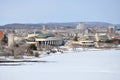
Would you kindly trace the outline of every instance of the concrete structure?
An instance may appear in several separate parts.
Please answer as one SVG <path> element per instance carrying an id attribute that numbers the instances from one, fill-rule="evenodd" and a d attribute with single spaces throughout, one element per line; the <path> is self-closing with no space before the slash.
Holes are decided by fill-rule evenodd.
<path id="1" fill-rule="evenodd" d="M 27 37 L 29 38 L 30 37 L 34 37 L 40 35 L 38 34 L 42 34 L 43 33 L 39 31 L 35 31 L 35 32 L 28 33 Z"/>
<path id="2" fill-rule="evenodd" d="M 96 41 L 104 41 L 109 40 L 109 35 L 106 33 L 96 33 L 95 35 Z"/>
<path id="3" fill-rule="evenodd" d="M 111 25 L 113 26 L 109 26 L 108 30 L 110 34 L 115 34 L 115 26 Z"/>
<path id="4" fill-rule="evenodd" d="M 76 28 L 78 30 L 85 30 L 86 28 L 83 23 L 79 23 Z"/>
<path id="5" fill-rule="evenodd" d="M 44 34 L 40 32 L 39 31 L 39 35 L 37 31 L 37 35 L 38 34 L 37 36 L 35 31 L 34 36 L 30 37 L 28 36 L 31 35 L 33 34 L 28 34 L 28 35 L 26 42 L 28 44 L 34 44 L 39 48 L 47 48 L 51 46 L 59 46 L 63 44 L 63 39 L 60 35 L 56 35 L 51 33 Z"/>
<path id="6" fill-rule="evenodd" d="M 84 47 L 88 46 L 91 47 L 89 46 L 94 46 L 95 45 L 94 41 L 88 40 L 83 40 L 85 41 L 80 41 L 80 45 L 82 46 L 86 46 Z"/>
<path id="7" fill-rule="evenodd" d="M 70 41 L 66 43 L 66 46 L 74 46 L 72 45 L 76 46 L 74 45 L 78 46 L 89 47 L 91 47 L 95 45 L 95 42 L 91 40 L 85 40 L 81 41 Z"/>
<path id="8" fill-rule="evenodd" d="M 14 43 L 14 36 L 11 32 L 9 35 L 8 33 L 8 47 L 13 47 Z"/>
<path id="9" fill-rule="evenodd" d="M 42 30 L 46 30 L 46 28 L 44 24 L 42 27 Z"/>

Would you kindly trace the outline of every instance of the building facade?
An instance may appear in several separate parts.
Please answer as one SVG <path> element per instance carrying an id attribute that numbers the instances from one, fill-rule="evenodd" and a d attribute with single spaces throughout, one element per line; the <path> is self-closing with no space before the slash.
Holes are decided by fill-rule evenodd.
<path id="1" fill-rule="evenodd" d="M 60 35 L 56 35 L 51 33 L 48 33 L 44 34 L 40 32 L 38 33 L 39 32 L 35 32 L 32 34 L 28 34 L 28 36 L 26 40 L 26 43 L 29 44 L 35 44 L 36 45 L 38 49 L 45 48 L 50 48 L 52 46 L 61 46 L 63 43 L 63 39 Z M 35 35 L 31 37 L 30 36 L 30 35 Z"/>

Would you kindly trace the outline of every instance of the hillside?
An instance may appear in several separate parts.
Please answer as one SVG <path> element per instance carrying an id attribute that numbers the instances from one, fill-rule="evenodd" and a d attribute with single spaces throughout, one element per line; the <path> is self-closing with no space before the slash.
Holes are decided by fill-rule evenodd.
<path id="1" fill-rule="evenodd" d="M 47 27 L 52 27 L 50 28 L 55 27 L 69 27 L 67 28 L 72 27 L 73 27 L 73 28 L 77 26 L 80 22 L 70 22 L 66 23 L 46 23 L 32 24 L 24 24 L 18 23 L 8 24 L 1 26 L 0 27 L 1 28 L 11 28 L 9 29 L 14 28 L 39 28 L 43 26 L 44 25 Z M 86 27 L 107 27 L 112 24 L 104 22 L 103 22 L 83 22 L 81 23 L 85 24 Z M 119 24 L 115 25 L 118 26 L 119 26 Z"/>

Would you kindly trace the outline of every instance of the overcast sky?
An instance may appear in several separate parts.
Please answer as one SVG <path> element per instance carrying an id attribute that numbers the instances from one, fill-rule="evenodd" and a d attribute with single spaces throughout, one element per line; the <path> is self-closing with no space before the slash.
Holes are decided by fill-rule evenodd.
<path id="1" fill-rule="evenodd" d="M 90 22 L 94 21 L 107 22 L 111 23 L 116 24 L 120 23 L 120 0 L 0 0 L 0 25 L 1 25 L 12 23 L 40 23 L 57 22 L 85 22 L 90 21 Z"/>

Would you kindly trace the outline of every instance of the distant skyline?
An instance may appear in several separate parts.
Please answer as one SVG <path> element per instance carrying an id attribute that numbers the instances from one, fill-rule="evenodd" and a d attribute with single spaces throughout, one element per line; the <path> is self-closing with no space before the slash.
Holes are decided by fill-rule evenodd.
<path id="1" fill-rule="evenodd" d="M 41 23 L 58 22 L 95 22 L 106 22 L 114 24 L 120 24 L 120 0 L 0 0 L 0 25 L 3 25 L 13 23 Z"/>

